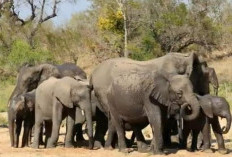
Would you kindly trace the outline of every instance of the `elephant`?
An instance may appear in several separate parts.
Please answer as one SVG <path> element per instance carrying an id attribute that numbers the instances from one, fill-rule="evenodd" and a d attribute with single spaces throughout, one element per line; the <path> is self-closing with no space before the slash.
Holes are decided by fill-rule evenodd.
<path id="1" fill-rule="evenodd" d="M 174 53 L 170 53 L 162 57 L 147 61 L 135 61 L 130 59 L 124 58 L 120 58 L 110 59 L 100 64 L 94 71 L 91 76 L 90 80 L 90 84 L 93 85 L 93 89 L 100 103 L 99 109 L 105 113 L 107 116 L 109 112 L 109 104 L 107 96 L 108 92 L 109 94 L 109 89 L 116 78 L 124 77 L 125 76 L 125 80 L 127 80 L 126 77 L 131 78 L 131 82 L 139 80 L 142 75 L 153 73 L 166 73 L 172 75 L 184 75 L 192 81 L 190 78 L 193 73 L 198 73 L 200 70 L 203 74 L 203 70 L 199 67 L 200 68 L 194 68 L 200 63 L 197 55 L 193 53 L 189 55 L 183 54 Z M 192 91 L 188 98 L 192 105 L 193 114 L 183 116 L 187 119 L 194 119 L 198 115 L 200 107 L 198 102 Z M 159 146 L 154 149 L 154 152 L 160 152 L 162 147 L 162 138 L 157 138 L 160 139 L 156 141 L 156 145 L 159 141 Z M 201 84 L 200 80 L 195 79 L 194 82 L 189 82 L 190 87 L 193 84 L 193 90 L 195 90 L 194 85 L 197 86 Z M 161 124 L 158 124 L 155 136 L 158 137 L 161 132 Z M 153 79 L 155 84 L 154 78 L 148 77 L 147 79 L 151 81 Z M 157 119 L 161 117 L 161 113 L 158 114 Z M 125 87 L 129 82 L 125 81 Z M 138 84 L 143 84 L 143 82 L 138 82 Z M 120 91 L 117 95 L 124 92 Z M 131 85 L 130 90 L 134 87 Z M 94 140 L 98 140 L 96 136 Z M 125 147 L 124 143 L 122 147 Z M 162 102 L 161 104 L 166 104 Z M 154 106 L 158 108 L 155 104 Z"/>
<path id="2" fill-rule="evenodd" d="M 87 80 L 71 78 L 72 77 L 64 77 L 59 79 L 52 77 L 40 84 L 36 90 L 35 118 L 35 131 L 34 140 L 32 146 L 34 148 L 39 148 L 39 137 L 41 124 L 45 121 L 46 137 L 45 142 L 47 148 L 51 148 L 55 147 L 57 141 L 59 136 L 59 132 L 60 126 L 62 119 L 67 118 L 67 122 L 65 142 L 65 147 L 73 147 L 73 129 L 75 122 L 75 112 L 76 112 L 75 108 L 77 107 L 84 111 L 85 116 L 87 121 L 88 134 L 89 140 L 89 148 L 92 149 L 93 147 L 92 111 L 91 109 L 90 94 L 91 86 L 89 86 L 89 82 Z M 50 127 L 50 123 L 52 123 L 52 127 Z"/>
<path id="3" fill-rule="evenodd" d="M 197 150 L 197 140 L 199 132 L 202 132 L 203 136 L 203 150 L 207 152 L 210 151 L 211 153 L 210 146 L 210 124 L 216 137 L 218 144 L 218 148 L 220 153 L 225 154 L 228 152 L 225 148 L 224 141 L 222 134 L 226 134 L 230 130 L 231 124 L 231 116 L 230 107 L 228 103 L 225 98 L 208 94 L 207 95 L 201 96 L 198 95 L 197 97 L 201 106 L 201 111 L 199 115 L 195 120 L 187 121 L 184 120 L 183 136 L 183 140 L 182 147 L 186 148 L 187 139 L 190 132 L 191 130 L 193 134 L 191 149 L 193 151 Z M 226 126 L 222 128 L 221 129 L 220 124 L 217 117 L 226 118 L 227 122 Z M 186 109 L 187 104 L 182 107 L 181 112 Z"/>
<path id="4" fill-rule="evenodd" d="M 191 69 L 191 63 L 192 65 L 192 70 L 190 75 L 189 76 L 193 86 L 194 93 L 201 95 L 209 94 L 210 92 L 210 87 L 209 89 L 210 84 L 213 86 L 214 90 L 214 94 L 217 95 L 219 86 L 218 79 L 215 71 L 214 68 L 208 67 L 208 66 L 205 60 L 199 56 L 197 56 L 193 54 L 191 54 L 190 57 L 193 56 L 193 61 L 189 60 L 189 63 L 185 62 L 186 63 L 180 63 L 182 62 L 179 63 L 188 66 L 186 67 L 180 67 L 180 71 L 182 69 L 189 69 L 187 68 L 189 65 Z M 167 127 L 166 126 L 164 132 L 164 137 L 167 145 L 170 145 L 171 143 L 171 138 L 170 134 L 173 129 L 176 130 L 176 133 L 179 133 L 179 140 L 180 144 L 182 140 L 182 128 L 180 128 L 181 126 L 182 121 L 180 115 L 180 113 L 176 113 L 175 116 L 175 117 L 179 117 L 177 119 L 175 118 L 171 118 L 168 120 Z M 185 73 L 188 74 L 187 70 Z M 181 59 L 185 60 L 184 58 Z M 175 59 L 176 58 L 172 59 L 175 60 Z M 178 123 L 178 127 L 177 125 Z M 178 132 L 177 130 L 178 128 Z"/>
<path id="5" fill-rule="evenodd" d="M 86 79 L 87 78 L 85 72 L 80 68 L 74 64 L 72 63 L 65 63 L 61 65 L 43 64 L 33 66 L 27 64 L 21 68 L 20 67 L 19 73 L 17 77 L 17 81 L 16 86 L 13 91 L 9 99 L 8 104 L 8 116 L 9 130 L 11 145 L 12 147 L 17 145 L 14 142 L 16 137 L 14 135 L 14 131 L 16 126 L 15 121 L 14 113 L 12 109 L 14 106 L 13 99 L 21 95 L 31 91 L 37 88 L 37 86 L 50 77 L 63 78 L 61 77 L 68 76 L 73 77 L 77 75 L 84 79 Z M 77 111 L 78 112 L 77 114 L 82 111 Z M 79 110 L 78 107 L 77 110 Z"/>
<path id="6" fill-rule="evenodd" d="M 14 138 L 14 147 L 16 147 L 16 149 L 19 145 L 19 136 L 21 131 L 22 121 L 24 125 L 24 129 L 22 141 L 22 147 L 28 146 L 30 142 L 30 133 L 34 124 L 34 116 L 35 98 L 35 90 L 32 91 L 13 98 L 12 100 L 12 104 L 13 104 L 10 109 L 13 114 L 15 121 L 14 136 L 17 138 Z"/>

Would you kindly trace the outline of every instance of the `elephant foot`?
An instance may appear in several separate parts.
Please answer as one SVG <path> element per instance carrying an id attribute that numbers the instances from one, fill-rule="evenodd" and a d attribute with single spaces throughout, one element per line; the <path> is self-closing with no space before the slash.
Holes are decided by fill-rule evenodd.
<path id="1" fill-rule="evenodd" d="M 35 149 L 39 149 L 39 145 L 33 142 L 30 146 L 30 147 Z"/>
<path id="2" fill-rule="evenodd" d="M 45 145 L 45 142 L 41 141 L 38 143 L 41 145 Z"/>
<path id="3" fill-rule="evenodd" d="M 208 153 L 212 153 L 214 152 L 210 149 L 204 149 L 203 152 Z"/>
<path id="4" fill-rule="evenodd" d="M 94 141 L 94 147 L 95 149 L 99 149 L 103 148 L 103 147 L 100 141 Z"/>
<path id="5" fill-rule="evenodd" d="M 124 153 L 129 153 L 133 152 L 133 149 L 131 148 L 123 148 L 118 150 L 121 152 Z"/>
<path id="6" fill-rule="evenodd" d="M 56 147 L 55 144 L 51 143 L 48 143 L 46 147 L 47 148 L 55 148 Z"/>
<path id="7" fill-rule="evenodd" d="M 111 146 L 105 146 L 104 149 L 107 150 L 112 150 L 115 149 Z"/>
<path id="8" fill-rule="evenodd" d="M 229 153 L 228 149 L 220 149 L 217 151 L 221 154 L 228 154 Z"/>
<path id="9" fill-rule="evenodd" d="M 195 148 L 192 148 L 188 151 L 193 152 L 195 152 L 199 150 Z"/>
<path id="10" fill-rule="evenodd" d="M 187 147 L 183 145 L 179 145 L 178 148 L 181 149 L 186 149 Z"/>
<path id="11" fill-rule="evenodd" d="M 74 148 L 74 146 L 72 142 L 66 142 L 65 144 L 65 148 Z"/>
<path id="12" fill-rule="evenodd" d="M 153 144 L 152 146 L 151 144 L 151 148 L 150 151 L 155 155 L 166 155 L 168 152 L 165 151 L 164 153 L 163 151 L 159 149 L 155 149 Z"/>
<path id="13" fill-rule="evenodd" d="M 18 146 L 16 145 L 12 146 L 15 148 L 18 148 Z"/>
<path id="14" fill-rule="evenodd" d="M 142 142 L 137 142 L 138 152 L 145 153 L 146 153 L 150 152 L 150 148 L 146 143 Z"/>

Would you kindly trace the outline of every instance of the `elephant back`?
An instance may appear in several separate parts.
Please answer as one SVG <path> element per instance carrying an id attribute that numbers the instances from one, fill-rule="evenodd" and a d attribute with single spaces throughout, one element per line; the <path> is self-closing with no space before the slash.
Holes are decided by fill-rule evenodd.
<path id="1" fill-rule="evenodd" d="M 61 75 L 61 77 L 70 76 L 68 77 L 73 77 L 77 75 L 78 76 L 82 78 L 82 79 L 86 79 L 87 77 L 85 72 L 79 67 L 72 63 L 65 63 L 61 65 L 56 65 L 56 66 L 59 71 Z"/>

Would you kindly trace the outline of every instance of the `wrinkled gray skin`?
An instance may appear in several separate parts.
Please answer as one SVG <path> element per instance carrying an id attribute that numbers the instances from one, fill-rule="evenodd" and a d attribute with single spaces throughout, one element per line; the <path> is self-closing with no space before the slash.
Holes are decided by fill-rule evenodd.
<path id="1" fill-rule="evenodd" d="M 191 104 L 192 111 L 193 111 L 191 115 L 184 115 L 184 118 L 189 119 L 194 119 L 199 113 L 200 107 L 195 95 L 193 93 L 193 89 L 192 84 L 189 80 L 193 72 L 198 72 L 195 70 L 202 70 L 199 68 L 195 68 L 199 63 L 197 56 L 195 54 L 187 55 L 172 53 L 159 58 L 153 59 L 154 60 L 140 62 L 124 58 L 110 59 L 100 64 L 93 72 L 90 82 L 93 86 L 94 91 L 100 103 L 99 107 L 106 115 L 110 112 L 111 119 L 116 128 L 119 139 L 119 146 L 122 151 L 127 151 L 126 149 L 124 133 L 124 128 L 120 125 L 120 122 L 127 122 L 130 124 L 135 124 L 140 122 L 144 125 L 149 120 L 153 130 L 153 142 L 152 140 L 153 153 L 157 153 L 161 152 L 163 148 L 162 129 L 161 116 L 163 107 L 168 106 L 170 100 L 169 87 L 172 88 L 175 94 L 183 93 L 180 99 Z M 160 80 L 163 87 L 156 88 L 155 85 L 157 85 Z M 200 82 L 196 79 L 194 83 L 199 86 Z M 162 76 L 163 72 L 167 74 L 167 76 Z M 153 86 L 153 88 L 149 87 Z M 177 78 L 182 77 L 184 78 Z"/>
<path id="2" fill-rule="evenodd" d="M 61 65 L 42 64 L 34 66 L 26 65 L 21 68 L 17 77 L 17 81 L 16 86 L 9 99 L 8 106 L 8 117 L 9 129 L 11 144 L 12 147 L 16 145 L 14 142 L 16 137 L 13 135 L 16 133 L 14 133 L 16 125 L 15 123 L 14 112 L 12 112 L 11 108 L 14 108 L 14 104 L 12 100 L 22 94 L 24 94 L 33 90 L 34 89 L 45 80 L 52 76 L 58 78 L 64 77 L 65 76 L 69 76 L 73 77 L 77 75 L 86 80 L 86 76 L 85 72 L 74 64 L 70 63 L 66 63 Z M 77 111 L 78 113 L 81 111 Z"/>
<path id="3" fill-rule="evenodd" d="M 57 141 L 59 136 L 59 131 L 62 120 L 67 117 L 67 124 L 65 142 L 65 147 L 73 147 L 73 140 L 72 136 L 73 132 L 73 128 L 75 123 L 75 114 L 76 106 L 83 110 L 87 121 L 87 125 L 89 140 L 89 148 L 92 149 L 93 147 L 93 139 L 92 118 L 92 114 L 90 98 L 90 90 L 89 81 L 81 79 L 76 79 L 69 77 L 64 77 L 59 79 L 52 77 L 40 84 L 36 90 L 35 118 L 35 127 L 34 140 L 32 146 L 34 148 L 39 148 L 39 140 L 40 128 L 44 120 L 45 121 L 46 137 L 45 143 L 47 144 L 46 147 L 49 148 L 55 147 Z M 48 123 L 52 123 L 52 127 L 51 129 Z"/>
<path id="4" fill-rule="evenodd" d="M 208 151 L 210 151 L 210 125 L 212 126 L 214 134 L 215 134 L 218 144 L 218 146 L 219 152 L 224 154 L 228 152 L 225 148 L 224 140 L 222 134 L 226 134 L 230 130 L 231 124 L 231 116 L 230 107 L 227 101 L 222 97 L 214 96 L 207 94 L 209 95 L 199 96 L 198 95 L 198 99 L 202 109 L 200 114 L 199 115 L 195 120 L 189 121 L 184 121 L 183 138 L 183 143 L 182 145 L 185 149 L 187 141 L 187 138 L 191 130 L 193 132 L 193 136 L 191 149 L 192 151 L 197 150 L 197 139 L 199 132 L 202 132 L 203 136 L 203 150 Z M 226 126 L 221 128 L 220 124 L 217 117 L 226 118 L 227 122 Z M 186 106 L 185 104 L 181 110 L 185 109 L 187 105 Z"/>
<path id="5" fill-rule="evenodd" d="M 21 147 L 28 146 L 30 142 L 30 136 L 31 130 L 34 124 L 34 116 L 35 98 L 35 90 L 32 91 L 13 98 L 12 103 L 13 104 L 10 109 L 14 117 L 13 117 L 15 120 L 14 137 L 14 147 L 18 147 L 19 145 L 19 137 L 21 130 L 22 124 L 23 122 L 24 128 L 24 129 Z"/>
<path id="6" fill-rule="evenodd" d="M 192 72 L 192 74 L 190 78 L 193 83 L 194 84 L 195 84 L 194 88 L 194 92 L 199 94 L 202 95 L 209 94 L 209 84 L 211 84 L 213 86 L 214 90 L 214 94 L 217 95 L 219 86 L 218 79 L 215 71 L 214 68 L 208 67 L 205 61 L 201 59 L 198 59 L 196 62 L 195 65 L 196 69 L 201 69 L 203 70 L 198 70 L 194 72 Z M 171 131 L 175 136 L 174 132 L 179 134 L 179 142 L 181 143 L 182 139 L 183 141 L 182 134 L 182 128 L 180 128 L 182 122 L 179 111 L 175 111 L 177 112 L 173 114 L 168 121 L 167 125 L 164 129 L 164 136 L 165 140 L 164 140 L 166 145 L 171 145 Z M 199 84 L 199 86 L 197 82 L 201 82 Z M 197 63 L 198 61 L 198 64 L 196 64 Z"/>

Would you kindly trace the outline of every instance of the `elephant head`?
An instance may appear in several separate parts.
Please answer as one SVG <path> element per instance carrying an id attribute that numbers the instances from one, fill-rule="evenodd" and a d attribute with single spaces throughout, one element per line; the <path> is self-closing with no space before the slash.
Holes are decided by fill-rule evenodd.
<path id="1" fill-rule="evenodd" d="M 57 77 L 59 77 L 60 74 L 57 68 L 54 66 L 50 64 L 40 64 L 42 65 L 30 66 L 26 65 L 20 69 L 17 79 L 17 83 L 15 88 L 10 98 L 10 99 L 15 96 L 28 92 L 36 88 L 37 88 L 37 86 L 45 80 L 52 76 Z"/>
<path id="2" fill-rule="evenodd" d="M 54 92 L 54 97 L 55 97 L 64 105 L 69 108 L 78 107 L 84 111 L 85 116 L 87 123 L 88 132 L 89 140 L 89 146 L 91 150 L 93 147 L 93 133 L 92 118 L 92 114 L 91 95 L 91 88 L 88 81 L 86 79 L 82 79 L 79 77 L 72 78 L 68 77 L 64 77 L 63 80 L 66 84 L 70 84 L 67 86 L 58 86 Z"/>
<path id="3" fill-rule="evenodd" d="M 188 54 L 172 53 L 168 53 L 164 58 L 163 64 L 161 67 L 163 68 L 160 70 L 163 70 L 168 73 L 173 74 L 187 75 L 191 81 L 193 86 L 193 89 L 194 93 L 198 93 L 200 95 L 204 95 L 209 93 L 209 82 L 210 84 L 211 82 L 214 87 L 218 87 L 217 78 L 216 73 L 212 73 L 212 69 L 208 67 L 207 63 L 199 56 L 194 53 Z"/>
<path id="4" fill-rule="evenodd" d="M 222 127 L 222 133 L 225 134 L 230 130 L 231 124 L 231 116 L 230 107 L 228 103 L 225 98 L 216 96 L 209 95 L 201 96 L 197 95 L 199 96 L 197 96 L 202 109 L 203 109 L 203 111 L 207 117 L 212 118 L 215 116 L 221 117 L 222 118 L 226 118 L 227 124 L 226 126 Z"/>
<path id="5" fill-rule="evenodd" d="M 191 82 L 187 76 L 185 75 L 173 75 L 171 74 L 164 76 L 164 73 L 155 78 L 155 83 L 153 91 L 151 97 L 152 99 L 157 101 L 161 104 L 171 107 L 173 105 L 181 105 L 185 103 L 186 103 L 190 104 L 192 111 L 191 115 L 186 115 L 186 113 L 183 117 L 184 119 L 189 120 L 195 119 L 198 115 L 200 111 L 200 106 L 198 101 L 194 93 L 193 92 L 193 87 Z"/>

